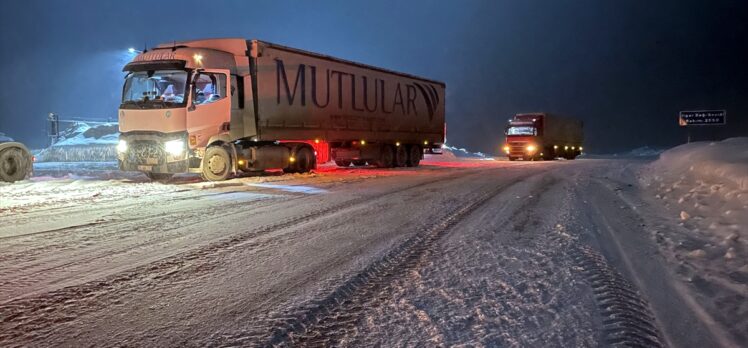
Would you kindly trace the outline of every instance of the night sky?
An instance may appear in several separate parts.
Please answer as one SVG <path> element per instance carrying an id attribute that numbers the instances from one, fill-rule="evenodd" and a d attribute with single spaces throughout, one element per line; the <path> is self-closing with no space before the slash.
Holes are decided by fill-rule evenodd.
<path id="1" fill-rule="evenodd" d="M 46 114 L 56 112 L 63 118 L 115 118 L 123 80 L 122 67 L 131 57 L 126 48 L 182 40 L 217 37 L 239 37 L 260 39 L 444 81 L 447 85 L 448 143 L 476 151 L 498 154 L 506 120 L 518 112 L 544 111 L 579 117 L 585 121 L 586 147 L 591 152 L 617 152 L 645 145 L 663 147 L 685 143 L 686 133 L 676 125 L 679 110 L 727 109 L 729 126 L 700 132 L 702 137 L 748 136 L 748 1 L 601 1 L 597 0 L 537 1 L 306 1 L 6 1 L 0 15 L 0 78 L 0 131 L 35 148 L 45 145 Z"/>

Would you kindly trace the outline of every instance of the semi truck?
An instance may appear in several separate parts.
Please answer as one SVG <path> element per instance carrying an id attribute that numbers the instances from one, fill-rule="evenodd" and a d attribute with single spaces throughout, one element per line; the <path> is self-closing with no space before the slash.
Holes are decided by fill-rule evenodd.
<path id="1" fill-rule="evenodd" d="M 1 133 L 0 134 L 0 181 L 9 182 L 13 182 L 23 180 L 31 175 L 33 170 L 33 164 L 34 158 L 28 148 L 21 143 L 17 142 Z"/>
<path id="2" fill-rule="evenodd" d="M 436 152 L 444 142 L 445 114 L 445 83 L 255 39 L 228 38 L 199 40 L 163 44 L 137 54 L 123 69 L 126 74 L 118 115 L 120 136 L 117 147 L 120 170 L 141 171 L 154 180 L 165 180 L 177 173 L 200 173 L 205 180 L 219 181 L 241 172 L 273 169 L 301 173 L 314 169 L 317 164 L 332 160 L 341 167 L 368 163 L 380 167 L 418 166 L 425 152 Z"/>
<path id="3" fill-rule="evenodd" d="M 536 160 L 540 159 L 549 160 L 560 158 L 572 160 L 583 152 L 583 122 L 577 119 L 544 113 L 521 113 L 515 115 L 509 122 L 505 130 L 506 141 L 502 149 L 510 161 L 520 159 L 529 160 Z"/>

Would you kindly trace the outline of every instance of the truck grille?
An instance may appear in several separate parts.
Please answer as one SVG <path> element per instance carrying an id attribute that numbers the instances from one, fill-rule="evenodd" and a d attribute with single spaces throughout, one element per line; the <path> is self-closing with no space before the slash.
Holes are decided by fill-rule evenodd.
<path id="1" fill-rule="evenodd" d="M 524 154 L 526 149 L 527 143 L 528 142 L 511 142 L 508 144 L 510 148 L 510 153 L 517 154 Z"/>
<path id="2" fill-rule="evenodd" d="M 153 141 L 139 141 L 131 144 L 129 147 L 127 155 L 128 157 L 128 161 L 135 164 L 150 165 L 160 165 L 165 163 L 165 155 L 164 150 L 161 144 Z"/>

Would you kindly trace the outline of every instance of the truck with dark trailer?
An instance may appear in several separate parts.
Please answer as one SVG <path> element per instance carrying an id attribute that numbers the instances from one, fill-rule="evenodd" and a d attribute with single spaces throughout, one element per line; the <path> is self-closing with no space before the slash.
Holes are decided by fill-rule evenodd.
<path id="1" fill-rule="evenodd" d="M 505 130 L 506 137 L 503 151 L 509 160 L 536 160 L 541 159 L 550 160 L 561 158 L 572 160 L 583 152 L 583 121 L 573 118 L 560 116 L 547 113 L 521 113 L 515 115 L 509 122 Z"/>
<path id="2" fill-rule="evenodd" d="M 119 165 L 122 170 L 143 172 L 154 180 L 167 179 L 176 173 L 199 172 L 206 180 L 223 180 L 239 172 L 281 169 L 287 172 L 307 172 L 329 159 L 341 166 L 371 164 L 381 167 L 418 166 L 424 152 L 437 152 L 444 141 L 445 107 L 445 83 L 257 40 L 233 39 L 208 39 L 164 44 L 137 55 L 122 71 L 127 71 L 119 113 L 120 140 L 117 146 Z"/>

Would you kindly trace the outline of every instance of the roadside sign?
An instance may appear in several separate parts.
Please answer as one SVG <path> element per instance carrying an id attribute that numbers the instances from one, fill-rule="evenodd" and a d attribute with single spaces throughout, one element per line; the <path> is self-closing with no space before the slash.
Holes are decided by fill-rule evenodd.
<path id="1" fill-rule="evenodd" d="M 720 125 L 726 125 L 726 110 L 700 110 L 698 111 L 681 111 L 679 114 L 679 126 L 697 126 Z"/>

